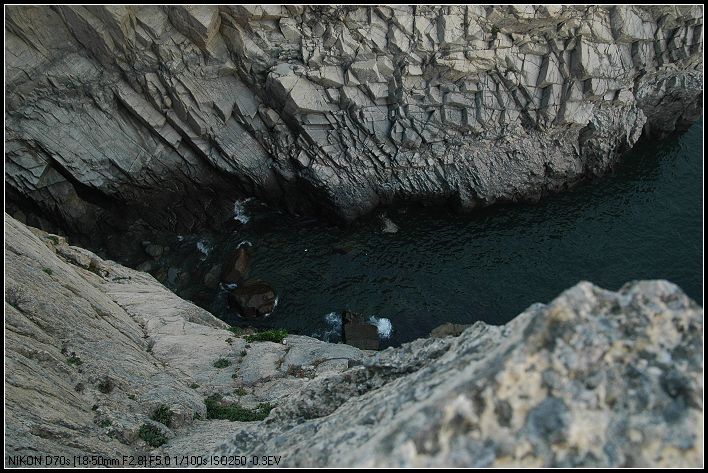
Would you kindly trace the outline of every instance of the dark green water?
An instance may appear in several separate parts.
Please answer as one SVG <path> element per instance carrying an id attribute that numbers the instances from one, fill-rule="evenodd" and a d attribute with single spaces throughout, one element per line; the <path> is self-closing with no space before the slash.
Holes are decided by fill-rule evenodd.
<path id="1" fill-rule="evenodd" d="M 538 203 L 497 206 L 468 214 L 438 209 L 388 210 L 388 215 L 400 228 L 397 234 L 381 233 L 381 221 L 374 219 L 345 230 L 312 220 L 290 216 L 251 202 L 245 207 L 250 222 L 237 225 L 230 234 L 185 236 L 175 253 L 181 267 L 202 274 L 244 239 L 253 243 L 252 276 L 267 280 L 278 290 L 279 306 L 263 325 L 287 328 L 291 332 L 323 337 L 333 327 L 325 320 L 328 313 L 345 309 L 389 319 L 394 329 L 384 345 L 396 345 L 428 334 L 431 329 L 445 322 L 470 323 L 480 320 L 502 325 L 534 302 L 547 302 L 580 280 L 588 280 L 614 291 L 630 280 L 662 278 L 675 282 L 702 305 L 702 120 L 684 134 L 656 143 L 645 143 L 636 148 L 609 174 L 582 185 L 569 192 L 547 197 Z M 188 286 L 176 289 L 229 322 L 240 323 L 225 303 L 224 292 L 204 291 L 194 280 Z M 195 247 L 199 239 L 212 248 L 205 258 Z M 351 251 L 340 255 L 332 249 L 344 245 Z"/>

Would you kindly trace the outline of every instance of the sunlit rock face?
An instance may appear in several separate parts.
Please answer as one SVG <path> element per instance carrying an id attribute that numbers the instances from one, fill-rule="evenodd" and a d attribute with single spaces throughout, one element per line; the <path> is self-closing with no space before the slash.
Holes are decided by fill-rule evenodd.
<path id="1" fill-rule="evenodd" d="M 541 196 L 545 191 L 561 189 L 582 177 L 604 171 L 645 132 L 657 137 L 682 128 L 702 114 L 702 8 L 698 6 L 402 6 L 387 7 L 269 6 L 110 6 L 8 7 L 5 24 L 7 85 L 6 180 L 12 212 L 35 215 L 28 223 L 59 226 L 69 233 L 90 234 L 105 225 L 125 226 L 138 218 L 152 226 L 184 229 L 206 224 L 237 196 L 255 196 L 290 209 L 350 220 L 395 200 L 442 200 L 468 207 Z"/>

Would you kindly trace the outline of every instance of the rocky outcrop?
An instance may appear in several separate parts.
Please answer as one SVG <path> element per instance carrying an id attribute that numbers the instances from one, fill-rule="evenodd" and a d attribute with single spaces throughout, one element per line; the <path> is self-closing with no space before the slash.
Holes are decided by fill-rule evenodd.
<path id="1" fill-rule="evenodd" d="M 5 215 L 5 364 L 6 466 L 11 458 L 52 455 L 94 455 L 106 462 L 122 460 L 122 456 L 154 450 L 141 433 L 144 425 L 154 429 L 168 441 L 164 452 L 203 455 L 231 433 L 240 430 L 242 423 L 207 419 L 205 397 L 216 394 L 249 410 L 265 402 L 275 405 L 314 378 L 346 369 L 350 363 L 360 363 L 365 354 L 354 347 L 326 343 L 307 337 L 289 336 L 285 345 L 268 342 L 248 342 L 209 313 L 173 294 L 149 275 L 99 258 L 89 251 L 67 245 L 63 238 L 28 227 Z M 190 442 L 208 430 L 211 440 Z M 99 463 L 92 466 L 118 466 L 112 463 Z M 191 446 L 186 449 L 179 447 L 181 441 Z"/>
<path id="2" fill-rule="evenodd" d="M 185 229 L 216 220 L 239 195 L 250 195 L 300 211 L 316 211 L 348 221 L 392 200 L 443 199 L 468 207 L 539 196 L 606 169 L 643 134 L 661 135 L 682 128 L 702 114 L 702 6 L 265 6 L 107 6 L 9 7 L 6 11 L 6 181 L 12 213 L 46 227 L 56 224 L 76 235 L 93 235 L 138 219 L 160 228 Z"/>
<path id="3" fill-rule="evenodd" d="M 247 341 L 206 312 L 172 294 L 150 276 L 101 259 L 83 249 L 67 245 L 62 238 L 28 227 L 5 215 L 6 405 L 6 463 L 15 455 L 97 455 L 107 461 L 132 453 L 209 456 L 213 453 L 232 455 L 277 455 L 282 466 L 701 466 L 703 411 L 703 311 L 677 287 L 666 281 L 633 282 L 615 293 L 586 283 L 578 284 L 547 305 L 535 304 L 503 327 L 476 323 L 456 337 L 424 339 L 375 353 L 292 334 L 282 343 Z M 206 398 L 217 393 L 220 401 L 254 409 L 266 402 L 276 406 L 264 421 L 248 422 L 206 419 Z M 143 425 L 156 429 L 167 443 L 154 449 L 140 436 Z"/>
<path id="4" fill-rule="evenodd" d="M 274 410 L 264 423 L 242 430 L 217 451 L 224 455 L 264 455 L 276 451 L 285 466 L 430 467 L 500 467 L 701 466 L 703 438 L 702 310 L 675 286 L 663 280 L 630 283 L 615 293 L 582 282 L 547 305 L 536 304 L 502 327 L 476 323 L 457 337 L 421 339 L 396 349 L 390 348 L 364 361 L 364 365 L 314 382 Z"/>

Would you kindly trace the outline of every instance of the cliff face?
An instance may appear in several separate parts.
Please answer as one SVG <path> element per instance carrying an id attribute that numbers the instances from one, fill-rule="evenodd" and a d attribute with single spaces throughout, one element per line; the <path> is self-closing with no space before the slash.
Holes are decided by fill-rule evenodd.
<path id="1" fill-rule="evenodd" d="M 104 226 L 140 217 L 153 226 L 184 229 L 213 219 L 221 204 L 240 195 L 254 195 L 297 211 L 316 211 L 349 220 L 367 212 L 377 205 L 403 199 L 448 199 L 468 207 L 521 198 L 534 198 L 549 190 L 557 190 L 586 175 L 602 172 L 645 131 L 658 136 L 681 128 L 702 114 L 702 7 L 690 6 L 602 7 L 427 6 L 369 7 L 212 7 L 97 6 L 19 7 L 6 8 L 6 181 L 12 206 L 52 219 L 70 232 L 89 234 Z"/>
<path id="2" fill-rule="evenodd" d="M 376 353 L 291 335 L 284 344 L 245 341 L 208 313 L 173 295 L 150 276 L 102 259 L 6 216 L 6 303 L 6 464 L 12 455 L 99 455 L 108 461 L 130 453 L 209 456 L 213 454 L 280 456 L 280 466 L 700 466 L 702 461 L 703 388 L 702 309 L 667 281 L 634 282 L 613 293 L 584 282 L 566 291 L 548 305 L 536 304 L 502 327 L 476 323 L 457 337 L 424 339 Z M 205 397 L 216 394 L 247 409 L 268 401 L 276 406 L 265 420 L 246 423 L 206 419 Z M 140 429 L 153 428 L 168 442 L 156 449 L 145 442 Z"/>

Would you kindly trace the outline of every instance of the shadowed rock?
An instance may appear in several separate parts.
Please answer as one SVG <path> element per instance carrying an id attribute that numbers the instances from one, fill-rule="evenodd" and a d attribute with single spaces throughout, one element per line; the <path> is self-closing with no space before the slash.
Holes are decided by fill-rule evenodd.
<path id="1" fill-rule="evenodd" d="M 248 280 L 236 288 L 230 291 L 228 297 L 230 306 L 238 311 L 241 316 L 249 318 L 261 317 L 269 315 L 274 309 L 277 301 L 277 297 L 274 289 L 268 284 L 259 280 Z"/>
<path id="2" fill-rule="evenodd" d="M 251 259 L 247 249 L 244 247 L 240 247 L 230 254 L 222 265 L 221 274 L 221 282 L 225 284 L 240 284 L 247 278 L 250 271 Z"/>
<path id="3" fill-rule="evenodd" d="M 366 350 L 379 350 L 379 339 L 377 327 L 367 322 L 363 315 L 348 311 L 344 311 L 342 315 L 342 335 L 344 343 Z"/>

